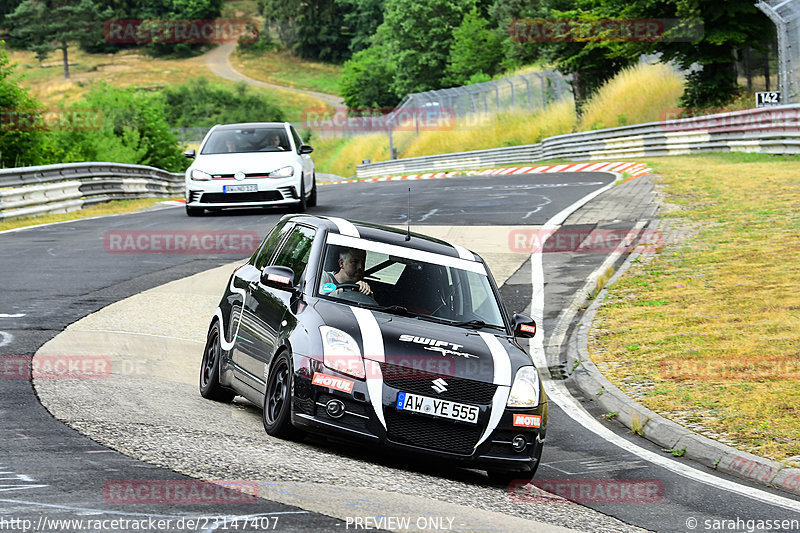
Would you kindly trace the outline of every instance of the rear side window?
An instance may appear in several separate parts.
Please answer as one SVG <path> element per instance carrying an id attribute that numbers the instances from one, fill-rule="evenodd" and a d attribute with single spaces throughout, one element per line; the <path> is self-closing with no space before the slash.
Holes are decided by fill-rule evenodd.
<path id="1" fill-rule="evenodd" d="M 274 264 L 280 266 L 285 266 L 291 268 L 295 274 L 294 279 L 294 285 L 298 284 L 307 265 L 315 234 L 315 231 L 311 228 L 303 226 L 297 226 L 292 232 L 276 258 Z"/>
<path id="2" fill-rule="evenodd" d="M 257 254 L 254 265 L 257 269 L 262 270 L 266 266 L 270 264 L 269 262 L 279 244 L 282 242 L 285 236 L 294 226 L 294 224 L 288 224 L 285 220 L 277 225 L 263 242 Z"/>

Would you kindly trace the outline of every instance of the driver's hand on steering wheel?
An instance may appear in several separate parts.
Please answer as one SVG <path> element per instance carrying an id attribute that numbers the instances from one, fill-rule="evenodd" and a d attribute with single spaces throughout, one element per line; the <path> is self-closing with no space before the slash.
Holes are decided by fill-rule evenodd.
<path id="1" fill-rule="evenodd" d="M 372 291 L 368 283 L 367 283 L 363 281 L 357 281 L 356 283 L 359 287 L 359 291 L 364 294 L 368 295 L 372 295 Z"/>

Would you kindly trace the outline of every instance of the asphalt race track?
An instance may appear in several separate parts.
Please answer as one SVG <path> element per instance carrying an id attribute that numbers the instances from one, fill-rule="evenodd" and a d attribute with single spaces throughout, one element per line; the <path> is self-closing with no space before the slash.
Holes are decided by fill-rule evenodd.
<path id="1" fill-rule="evenodd" d="M 115 520 L 172 520 L 168 526 L 150 530 L 209 531 L 216 529 L 300 531 L 354 529 L 335 505 L 336 493 L 327 494 L 325 504 L 303 505 L 303 495 L 293 498 L 285 495 L 322 479 L 329 485 L 363 487 L 444 504 L 453 504 L 584 531 L 704 531 L 714 521 L 800 519 L 799 507 L 779 503 L 791 495 L 720 474 L 685 459 L 676 459 L 612 421 L 602 420 L 589 400 L 583 406 L 629 445 L 622 447 L 596 435 L 551 403 L 547 440 L 537 479 L 570 487 L 589 480 L 597 487 L 636 485 L 657 488 L 651 500 L 582 498 L 581 505 L 548 500 L 516 501 L 505 488 L 490 485 L 483 474 L 314 439 L 292 444 L 268 439 L 261 428 L 258 410 L 245 403 L 208 407 L 208 417 L 186 421 L 193 431 L 176 425 L 185 415 L 165 407 L 186 392 L 199 398 L 195 387 L 175 388 L 171 395 L 137 389 L 139 397 L 129 395 L 131 428 L 117 424 L 110 429 L 70 420 L 93 440 L 59 422 L 41 405 L 30 380 L 14 374 L 12 364 L 28 361 L 45 344 L 71 324 L 107 306 L 158 286 L 234 262 L 245 255 L 214 253 L 116 253 L 109 249 L 108 232 L 145 231 L 173 232 L 254 231 L 260 239 L 285 212 L 250 210 L 188 218 L 180 206 L 127 215 L 80 221 L 0 233 L 0 262 L 3 278 L 0 300 L 0 357 L 0 530 L 5 519 L 43 531 L 78 530 L 42 520 L 72 519 Z M 425 234 L 425 226 L 447 226 L 466 239 L 484 240 L 487 226 L 519 226 L 521 234 L 550 220 L 558 212 L 615 179 L 606 173 L 558 173 L 331 185 L 319 188 L 319 206 L 308 212 L 387 224 L 406 224 L 409 185 L 411 189 L 411 228 Z M 283 496 L 239 504 L 235 490 L 216 503 L 171 505 L 155 502 L 133 505 L 116 502 L 108 488 L 120 480 L 164 480 L 178 484 L 193 479 L 185 474 L 217 480 L 269 480 Z M 605 259 L 604 253 L 544 253 L 544 332 L 552 332 L 557 318 L 587 278 Z M 501 288 L 510 311 L 524 311 L 532 304 L 531 257 L 516 249 L 512 229 L 495 238 L 498 257 L 513 254 L 517 262 Z M 696 482 L 690 470 L 667 469 L 642 459 L 637 447 L 716 476 L 720 484 Z M 214 459 L 225 440 L 212 415 L 226 408 L 237 425 L 229 430 L 233 448 L 225 449 L 226 464 Z M 248 444 L 278 453 L 293 469 L 259 470 L 260 455 L 245 453 Z M 352 516 L 380 516 L 381 497 L 360 494 Z M 504 530 L 500 522 L 463 520 L 451 527 L 461 530 Z M 159 426 L 146 425 L 152 439 L 143 438 L 136 407 L 147 406 L 146 416 L 168 421 Z M 602 227 L 623 230 L 633 227 L 634 220 L 601 221 Z M 209 517 L 240 517 L 236 528 Z M 397 524 L 385 520 L 368 525 L 401 531 Z M 736 494 L 728 490 L 722 480 L 746 487 Z M 563 370 L 556 365 L 541 372 L 556 377 Z M 237 463 L 238 446 L 251 463 Z M 764 496 L 775 498 L 775 505 L 763 502 Z M 263 459 L 266 464 L 276 464 L 275 456 Z M 99 444 L 111 444 L 123 454 Z M 453 508 L 442 507 L 445 517 Z"/>

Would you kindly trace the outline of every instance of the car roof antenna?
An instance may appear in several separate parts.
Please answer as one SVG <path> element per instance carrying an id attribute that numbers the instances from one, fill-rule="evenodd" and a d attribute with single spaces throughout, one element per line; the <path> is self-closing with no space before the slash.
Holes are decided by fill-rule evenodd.
<path id="1" fill-rule="evenodd" d="M 410 223 L 411 211 L 410 207 L 411 193 L 411 187 L 409 187 L 408 190 L 408 203 L 407 226 L 407 232 L 406 236 L 405 241 L 411 241 Z"/>

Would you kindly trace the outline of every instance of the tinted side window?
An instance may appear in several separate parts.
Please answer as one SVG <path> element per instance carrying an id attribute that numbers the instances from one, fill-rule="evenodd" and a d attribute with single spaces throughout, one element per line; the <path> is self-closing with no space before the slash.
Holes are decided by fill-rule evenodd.
<path id="1" fill-rule="evenodd" d="M 298 284 L 307 265 L 315 234 L 314 229 L 303 226 L 297 226 L 292 232 L 288 239 L 276 258 L 274 265 L 291 267 L 295 274 L 294 285 Z"/>
<path id="2" fill-rule="evenodd" d="M 263 242 L 260 248 L 254 266 L 261 271 L 265 266 L 269 265 L 269 261 L 273 254 L 273 253 L 284 237 L 294 226 L 294 224 L 288 224 L 284 221 L 278 224 Z"/>

